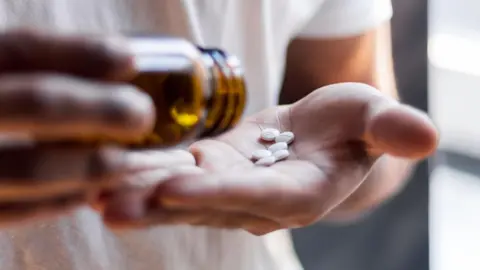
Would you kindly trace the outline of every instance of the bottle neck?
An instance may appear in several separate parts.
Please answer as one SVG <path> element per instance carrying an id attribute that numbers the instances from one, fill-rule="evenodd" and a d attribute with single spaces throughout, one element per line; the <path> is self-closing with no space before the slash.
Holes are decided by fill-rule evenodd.
<path id="1" fill-rule="evenodd" d="M 243 68 L 242 70 L 239 60 L 235 57 L 227 54 L 221 50 L 217 49 L 210 49 L 200 48 L 205 64 L 208 68 L 209 72 L 210 90 L 210 94 L 207 103 L 207 116 L 201 137 L 209 137 L 217 135 L 224 132 L 237 124 L 242 116 L 246 101 L 246 93 Z"/>

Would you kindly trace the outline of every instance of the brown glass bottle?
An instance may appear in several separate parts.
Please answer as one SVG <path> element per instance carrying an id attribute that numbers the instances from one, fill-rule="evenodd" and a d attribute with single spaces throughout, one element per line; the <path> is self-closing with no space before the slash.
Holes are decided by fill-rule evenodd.
<path id="1" fill-rule="evenodd" d="M 243 71 L 237 59 L 221 50 L 215 49 L 200 48 L 182 39 L 167 37 L 137 37 L 130 39 L 130 44 L 134 53 L 136 67 L 138 74 L 131 82 L 151 96 L 156 107 L 156 124 L 153 131 L 140 141 L 126 143 L 133 147 L 147 147 L 151 146 L 162 147 L 174 146 L 185 141 L 218 135 L 226 131 L 235 125 L 242 116 L 246 101 L 246 92 Z"/>

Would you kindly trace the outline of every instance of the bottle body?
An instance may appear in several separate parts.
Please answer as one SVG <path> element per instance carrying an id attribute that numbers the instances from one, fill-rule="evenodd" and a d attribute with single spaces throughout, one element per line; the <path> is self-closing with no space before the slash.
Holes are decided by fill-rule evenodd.
<path id="1" fill-rule="evenodd" d="M 139 37 L 130 39 L 130 44 L 133 51 L 137 74 L 131 82 L 152 97 L 156 110 L 156 123 L 152 132 L 139 141 L 125 143 L 133 147 L 167 147 L 176 145 L 189 140 L 218 135 L 234 126 L 242 116 L 246 100 L 246 92 L 243 72 L 236 58 L 220 50 L 199 48 L 192 44 L 182 39 L 166 37 Z"/>

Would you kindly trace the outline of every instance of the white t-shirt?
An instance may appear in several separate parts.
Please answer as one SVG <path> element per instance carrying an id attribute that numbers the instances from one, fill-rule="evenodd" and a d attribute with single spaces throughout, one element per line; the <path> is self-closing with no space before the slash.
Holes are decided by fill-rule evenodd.
<path id="1" fill-rule="evenodd" d="M 245 67 L 249 95 L 248 114 L 276 104 L 282 80 L 286 47 L 291 39 L 298 36 L 313 38 L 336 37 L 356 35 L 373 28 L 391 17 L 392 13 L 390 0 L 63 0 L 0 0 L 0 25 L 2 29 L 30 26 L 66 33 L 146 33 L 171 34 L 184 37 L 198 44 L 220 47 L 239 57 Z M 118 234 L 114 234 L 103 227 L 98 216 L 90 209 L 80 209 L 74 213 L 53 220 L 27 224 L 0 232 L 0 269 L 5 270 L 227 270 L 296 270 L 301 268 L 294 254 L 289 237 L 288 231 L 279 231 L 263 237 L 256 237 L 241 231 L 231 231 L 183 226 L 161 227 Z"/>

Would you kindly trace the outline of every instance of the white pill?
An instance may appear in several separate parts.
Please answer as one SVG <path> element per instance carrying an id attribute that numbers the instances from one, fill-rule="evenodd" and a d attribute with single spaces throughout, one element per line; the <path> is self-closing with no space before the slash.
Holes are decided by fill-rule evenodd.
<path id="1" fill-rule="evenodd" d="M 276 158 L 273 156 L 269 156 L 258 160 L 258 161 L 255 162 L 255 165 L 264 166 L 268 166 L 272 165 L 276 162 Z"/>
<path id="2" fill-rule="evenodd" d="M 252 152 L 252 159 L 257 160 L 267 157 L 271 156 L 272 154 L 272 152 L 268 150 L 264 149 L 260 149 Z"/>
<path id="3" fill-rule="evenodd" d="M 288 132 L 283 132 L 276 137 L 275 138 L 275 142 L 284 142 L 288 144 L 290 144 L 294 139 L 294 134 L 292 132 L 286 131 Z"/>
<path id="4" fill-rule="evenodd" d="M 269 147 L 268 146 L 268 150 L 272 152 L 272 153 L 276 153 L 274 152 L 281 150 L 288 149 L 288 144 L 284 142 L 279 142 L 274 144 Z"/>
<path id="5" fill-rule="evenodd" d="M 279 161 L 285 159 L 289 157 L 289 151 L 285 149 L 283 150 L 281 150 L 277 151 L 273 154 L 275 158 L 276 161 Z"/>
<path id="6" fill-rule="evenodd" d="M 261 138 L 266 141 L 274 141 L 275 139 L 280 133 L 277 129 L 269 128 L 265 128 L 267 129 L 263 129 L 261 133 Z"/>

